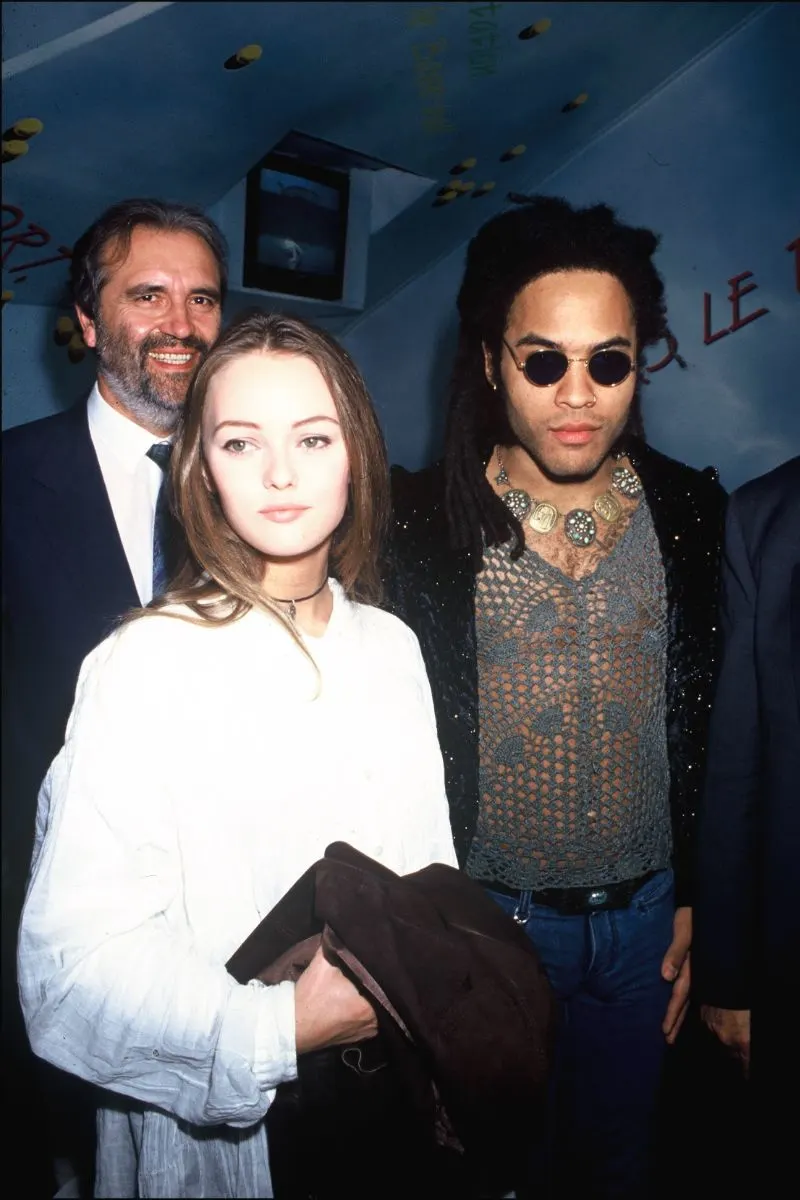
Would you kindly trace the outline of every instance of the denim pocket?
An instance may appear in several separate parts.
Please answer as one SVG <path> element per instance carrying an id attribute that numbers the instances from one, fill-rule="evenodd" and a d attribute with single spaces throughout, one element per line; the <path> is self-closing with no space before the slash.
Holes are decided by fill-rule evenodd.
<path id="1" fill-rule="evenodd" d="M 670 893 L 674 891 L 674 872 L 670 868 L 659 872 L 639 889 L 631 901 L 631 907 L 641 912 L 646 912 L 665 901 Z"/>

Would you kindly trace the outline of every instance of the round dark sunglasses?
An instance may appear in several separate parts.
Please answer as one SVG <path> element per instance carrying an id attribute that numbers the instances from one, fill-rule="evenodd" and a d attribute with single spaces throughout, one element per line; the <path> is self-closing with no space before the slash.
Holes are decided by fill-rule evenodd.
<path id="1" fill-rule="evenodd" d="M 587 358 L 570 358 L 561 351 L 548 349 L 538 350 L 528 356 L 524 362 L 517 359 L 513 349 L 504 338 L 504 343 L 518 369 L 523 372 L 530 383 L 538 387 L 552 386 L 565 376 L 570 363 L 577 362 L 584 363 L 592 380 L 600 386 L 615 387 L 626 380 L 635 366 L 629 354 L 617 349 L 598 350 Z"/>

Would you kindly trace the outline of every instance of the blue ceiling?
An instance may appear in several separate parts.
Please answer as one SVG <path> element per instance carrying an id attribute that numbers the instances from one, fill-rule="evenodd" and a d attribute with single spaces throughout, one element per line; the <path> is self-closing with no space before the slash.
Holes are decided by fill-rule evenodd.
<path id="1" fill-rule="evenodd" d="M 376 234 L 369 251 L 368 308 L 464 241 L 503 202 L 506 192 L 545 185 L 548 176 L 765 5 L 744 3 L 258 3 L 228 3 L 4 3 L 4 127 L 29 116 L 43 121 L 43 132 L 30 140 L 27 154 L 4 165 L 4 205 L 15 205 L 29 222 L 49 231 L 52 246 L 69 245 L 106 205 L 126 196 L 151 194 L 211 206 L 223 197 L 271 147 L 293 129 L 345 146 L 436 181 L 429 191 Z M 34 269 L 14 287 L 14 303 L 55 303 L 66 272 L 63 261 Z M 454 164 L 470 156 L 478 162 L 462 179 L 497 186 L 481 199 L 466 195 L 442 208 L 431 204 Z M 240 48 L 256 42 L 263 50 L 259 60 L 238 71 L 223 65 Z M 522 40 L 519 31 L 546 18 L 547 32 Z M 527 150 L 511 161 L 500 161 L 504 151 L 523 143 Z M 588 101 L 568 113 L 563 106 L 583 92 Z"/>

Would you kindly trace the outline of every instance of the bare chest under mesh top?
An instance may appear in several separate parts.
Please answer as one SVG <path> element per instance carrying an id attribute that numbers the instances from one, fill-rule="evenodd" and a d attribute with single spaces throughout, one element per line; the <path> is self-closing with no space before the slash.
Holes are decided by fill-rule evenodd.
<path id="1" fill-rule="evenodd" d="M 476 609 L 479 681 L 480 808 L 477 829 L 467 864 L 468 874 L 522 888 L 588 886 L 628 879 L 668 865 L 671 851 L 665 696 L 667 628 L 666 599 L 662 561 L 646 502 L 629 505 L 611 540 L 583 549 L 536 537 L 542 553 L 530 547 L 513 563 L 507 545 L 488 548 L 477 584 Z"/>

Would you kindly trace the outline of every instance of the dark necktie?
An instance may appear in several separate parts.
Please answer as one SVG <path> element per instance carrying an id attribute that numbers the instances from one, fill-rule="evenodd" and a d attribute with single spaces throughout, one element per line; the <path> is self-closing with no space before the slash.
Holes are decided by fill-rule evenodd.
<path id="1" fill-rule="evenodd" d="M 153 598 L 163 593 L 169 580 L 172 542 L 174 535 L 174 523 L 169 506 L 169 483 L 168 470 L 172 448 L 170 443 L 154 443 L 147 452 L 147 456 L 161 468 L 163 476 L 156 503 L 154 522 L 152 584 Z"/>

